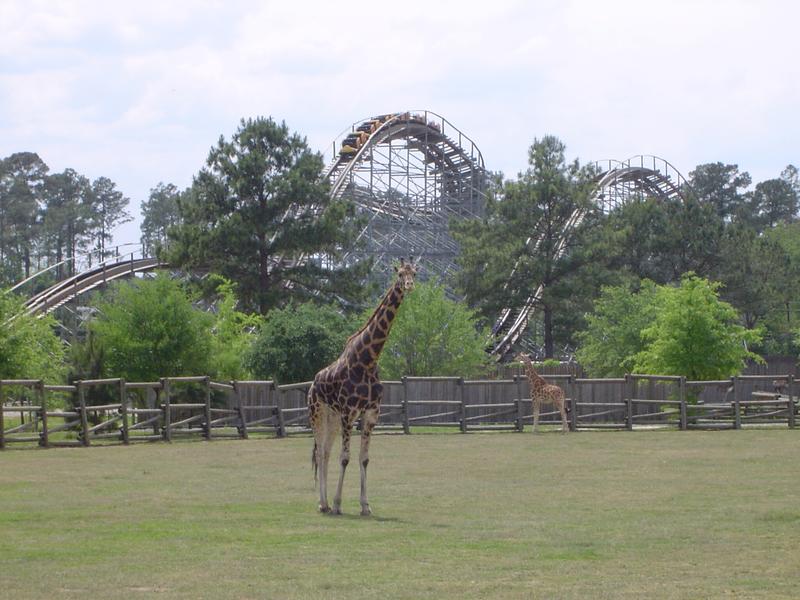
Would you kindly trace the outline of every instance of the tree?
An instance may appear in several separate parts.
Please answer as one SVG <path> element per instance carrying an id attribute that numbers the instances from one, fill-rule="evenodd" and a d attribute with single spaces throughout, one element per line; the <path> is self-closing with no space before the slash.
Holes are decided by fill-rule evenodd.
<path id="1" fill-rule="evenodd" d="M 72 169 L 67 169 L 63 172 L 51 175 L 46 178 L 44 186 L 43 229 L 43 243 L 44 249 L 55 263 L 68 259 L 72 260 L 66 270 L 67 274 L 74 274 L 74 260 L 79 252 L 84 251 L 88 248 L 91 217 L 91 188 L 89 180 Z"/>
<path id="2" fill-rule="evenodd" d="M 42 379 L 52 383 L 61 383 L 65 374 L 65 346 L 55 333 L 56 321 L 50 316 L 39 317 L 24 314 L 23 300 L 6 292 L 0 292 L 0 379 Z"/>
<path id="3" fill-rule="evenodd" d="M 359 326 L 332 305 L 318 305 L 308 302 L 300 304 L 290 304 L 283 308 L 273 309 L 268 313 L 254 342 L 245 357 L 245 366 L 256 378 L 271 379 L 284 383 L 310 381 L 318 371 L 336 359 L 341 352 L 347 339 Z"/>
<path id="4" fill-rule="evenodd" d="M 106 177 L 100 177 L 91 183 L 91 204 L 93 209 L 91 213 L 91 220 L 92 236 L 95 240 L 95 249 L 99 251 L 102 257 L 105 251 L 106 243 L 112 239 L 112 230 L 117 225 L 130 221 L 133 217 L 125 210 L 129 203 L 129 199 L 116 189 L 116 184 Z"/>
<path id="5" fill-rule="evenodd" d="M 790 182 L 785 179 L 777 178 L 759 182 L 755 187 L 747 207 L 747 215 L 755 228 L 762 230 L 766 228 L 771 228 L 781 222 L 789 222 L 793 220 L 797 212 L 798 206 L 798 195 Z"/>
<path id="6" fill-rule="evenodd" d="M 30 275 L 38 228 L 38 217 L 40 205 L 42 201 L 43 187 L 48 168 L 37 154 L 28 152 L 14 153 L 0 162 L 0 274 L 0 278 L 10 282 Z"/>
<path id="7" fill-rule="evenodd" d="M 572 294 L 563 283 L 568 275 L 583 266 L 590 257 L 578 251 L 583 241 L 582 231 L 590 226 L 593 215 L 590 210 L 589 199 L 592 188 L 593 171 L 586 167 L 582 168 L 577 160 L 567 164 L 564 144 L 554 136 L 546 136 L 540 140 L 535 140 L 529 150 L 527 170 L 514 181 L 504 182 L 496 202 L 490 203 L 486 219 L 478 224 L 469 222 L 453 225 L 453 234 L 464 250 L 467 259 L 460 261 L 462 272 L 457 282 L 472 307 L 491 306 L 519 307 L 534 294 L 540 284 L 545 287 L 541 302 L 545 355 L 551 358 L 554 348 L 553 315 Z M 487 264 L 494 267 L 490 281 L 496 281 L 501 273 L 507 276 L 507 286 L 495 285 L 490 290 L 481 280 L 487 272 Z M 565 227 L 579 209 L 585 216 L 581 227 L 565 236 Z"/>
<path id="8" fill-rule="evenodd" d="M 251 374 L 245 365 L 245 358 L 256 337 L 255 333 L 264 321 L 259 315 L 246 314 L 237 310 L 237 301 L 234 284 L 216 275 L 218 299 L 215 304 L 212 342 L 213 370 L 215 376 L 227 380 L 246 379 Z"/>
<path id="9" fill-rule="evenodd" d="M 180 223 L 179 200 L 181 193 L 173 184 L 160 183 L 150 190 L 149 198 L 142 203 L 142 210 L 141 241 L 147 254 L 166 247 L 168 237 L 167 233 L 170 228 Z"/>
<path id="10" fill-rule="evenodd" d="M 717 380 L 741 373 L 747 359 L 760 360 L 759 356 L 748 350 L 747 345 L 758 343 L 762 335 L 756 330 L 749 330 L 740 325 L 737 313 L 731 305 L 719 299 L 718 290 L 720 285 L 687 273 L 679 287 L 662 286 L 658 291 L 657 303 L 658 311 L 652 324 L 641 331 L 646 347 L 635 356 L 634 369 L 647 373 L 663 375 L 680 375 L 692 380 Z"/>
<path id="11" fill-rule="evenodd" d="M 689 173 L 689 182 L 697 200 L 708 203 L 713 206 L 720 218 L 729 220 L 739 211 L 746 201 L 746 195 L 744 191 L 751 183 L 752 179 L 749 173 L 739 171 L 738 165 L 726 164 L 718 162 L 699 165 Z"/>
<path id="12" fill-rule="evenodd" d="M 632 284 L 604 287 L 595 303 L 593 312 L 587 316 L 587 328 L 579 334 L 580 345 L 576 353 L 576 360 L 594 377 L 619 377 L 634 370 L 635 358 L 646 347 L 641 332 L 651 324 L 658 313 L 657 296 L 658 286 L 651 281 L 645 280 L 638 284 L 638 291 Z"/>
<path id="13" fill-rule="evenodd" d="M 716 276 L 722 285 L 720 292 L 722 297 L 736 308 L 741 315 L 745 326 L 749 329 L 757 327 L 770 312 L 780 307 L 787 285 L 791 278 L 790 257 L 777 241 L 766 235 L 759 235 L 757 231 L 739 224 L 730 224 L 726 229 L 720 249 L 720 264 Z"/>
<path id="14" fill-rule="evenodd" d="M 211 374 L 211 330 L 213 319 L 211 315 L 195 308 L 178 283 L 161 272 L 153 279 L 138 279 L 114 283 L 98 307 L 99 316 L 90 323 L 90 334 L 102 352 L 104 361 L 103 369 L 107 376 L 122 377 L 131 381 L 153 381 L 160 377 Z"/>
<path id="15" fill-rule="evenodd" d="M 183 222 L 172 230 L 168 257 L 169 263 L 189 268 L 207 268 L 235 282 L 245 308 L 265 314 L 269 309 L 282 306 L 291 299 L 323 301 L 337 295 L 358 299 L 363 291 L 357 283 L 364 272 L 349 267 L 327 268 L 323 256 L 337 256 L 341 247 L 351 243 L 356 236 L 354 209 L 350 203 L 330 199 L 327 184 L 322 177 L 323 162 L 320 154 L 311 152 L 305 139 L 290 132 L 285 123 L 278 124 L 270 118 L 244 119 L 230 141 L 222 137 L 210 153 L 205 166 L 195 178 L 190 193 L 181 198 L 179 205 Z"/>
<path id="16" fill-rule="evenodd" d="M 448 299 L 442 286 L 429 282 L 416 284 L 415 290 L 406 296 L 396 316 L 389 336 L 379 360 L 379 366 L 383 379 L 398 379 L 403 376 L 470 376 L 484 374 L 492 360 L 485 351 L 488 332 L 477 329 L 477 316 L 463 304 Z"/>

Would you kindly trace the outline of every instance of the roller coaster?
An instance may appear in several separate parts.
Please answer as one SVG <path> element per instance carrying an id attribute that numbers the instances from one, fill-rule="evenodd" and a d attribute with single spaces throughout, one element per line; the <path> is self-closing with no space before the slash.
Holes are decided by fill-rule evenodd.
<path id="1" fill-rule="evenodd" d="M 357 121 L 347 128 L 334 140 L 324 176 L 329 182 L 331 199 L 348 199 L 355 205 L 364 225 L 357 237 L 339 260 L 347 264 L 371 258 L 374 279 L 385 279 L 397 257 L 412 255 L 419 257 L 428 278 L 444 281 L 457 270 L 458 245 L 449 233 L 449 223 L 455 219 L 480 218 L 484 216 L 488 175 L 481 152 L 472 140 L 443 117 L 430 111 L 408 111 L 380 115 Z M 683 199 L 689 187 L 685 179 L 669 162 L 654 156 L 639 155 L 623 161 L 609 160 L 595 162 L 596 180 L 590 208 L 575 209 L 557 237 L 555 252 L 556 259 L 564 253 L 571 236 L 591 210 L 601 210 L 607 213 L 632 200 L 651 197 L 667 200 Z M 30 297 L 25 305 L 28 314 L 46 314 L 87 292 L 120 277 L 126 277 L 168 266 L 139 250 L 104 260 Z M 541 284 L 522 306 L 502 310 L 492 330 L 494 342 L 491 351 L 499 360 L 508 355 L 520 340 L 541 300 L 545 288 Z M 525 243 L 535 248 L 543 239 L 534 232 Z M 41 272 L 14 287 L 21 288 Z M 303 257 L 294 260 L 322 259 Z M 292 218 L 291 209 L 284 218 Z"/>
<path id="2" fill-rule="evenodd" d="M 594 165 L 596 174 L 594 190 L 589 208 L 578 208 L 570 215 L 558 235 L 553 255 L 557 259 L 562 256 L 573 233 L 592 209 L 609 213 L 629 202 L 650 197 L 666 201 L 686 201 L 686 195 L 690 188 L 689 184 L 676 168 L 664 159 L 650 155 L 638 155 L 624 161 L 612 160 L 596 161 Z M 520 307 L 503 309 L 492 329 L 494 343 L 490 352 L 499 360 L 505 358 L 519 341 L 541 300 L 545 287 L 541 283 Z M 526 240 L 526 246 L 538 246 L 544 237 L 533 235 Z M 516 264 L 512 273 L 518 268 Z"/>
<path id="3" fill-rule="evenodd" d="M 455 269 L 459 249 L 449 232 L 449 222 L 454 219 L 479 218 L 484 214 L 487 177 L 482 155 L 473 141 L 444 118 L 430 111 L 416 111 L 380 115 L 354 123 L 333 142 L 333 157 L 325 175 L 330 183 L 331 197 L 349 199 L 367 222 L 351 248 L 346 251 L 344 261 L 371 258 L 378 279 L 383 278 L 398 257 L 416 255 L 427 277 L 444 281 Z"/>

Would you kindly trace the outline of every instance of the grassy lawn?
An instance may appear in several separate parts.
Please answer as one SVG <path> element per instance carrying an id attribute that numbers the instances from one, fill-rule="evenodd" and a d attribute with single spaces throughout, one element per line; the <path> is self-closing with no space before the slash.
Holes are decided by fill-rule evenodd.
<path id="1" fill-rule="evenodd" d="M 718 432 L 635 432 L 556 434 L 380 435 L 373 440 L 370 466 L 371 518 L 359 518 L 357 460 L 348 469 L 342 517 L 318 515 L 310 465 L 311 439 L 304 437 L 63 449 L 13 449 L 0 453 L 0 598 L 460 598 L 797 598 L 800 594 L 800 431 L 752 430 Z"/>

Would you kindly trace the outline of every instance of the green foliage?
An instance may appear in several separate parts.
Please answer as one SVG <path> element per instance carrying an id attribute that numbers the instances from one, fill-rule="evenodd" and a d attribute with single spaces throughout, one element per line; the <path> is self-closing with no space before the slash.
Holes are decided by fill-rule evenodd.
<path id="1" fill-rule="evenodd" d="M 180 219 L 179 210 L 179 199 L 181 195 L 176 186 L 169 184 L 159 183 L 156 187 L 152 188 L 148 199 L 143 202 L 141 207 L 142 211 L 141 238 L 142 243 L 148 253 L 159 250 L 167 245 L 167 232 L 169 228 L 178 224 Z"/>
<path id="2" fill-rule="evenodd" d="M 23 313 L 23 300 L 11 294 L 0 292 L 0 379 L 42 379 L 49 383 L 62 383 L 66 372 L 65 359 L 65 346 L 55 333 L 56 322 L 50 315 L 42 317 L 28 316 Z"/>
<path id="3" fill-rule="evenodd" d="M 153 381 L 160 377 L 210 374 L 213 366 L 211 354 L 211 338 L 212 316 L 194 307 L 177 282 L 170 279 L 168 275 L 161 273 L 151 280 L 141 279 L 115 283 L 99 306 L 99 317 L 90 324 L 90 331 L 103 357 L 103 371 L 107 376 L 122 377 L 131 381 Z"/>
<path id="4" fill-rule="evenodd" d="M 418 283 L 414 291 L 406 295 L 396 317 L 379 361 L 381 376 L 385 379 L 397 379 L 403 376 L 475 376 L 485 372 L 491 360 L 485 350 L 488 337 L 488 331 L 479 331 L 476 326 L 476 315 L 462 303 L 455 302 L 447 298 L 443 287 L 429 282 Z"/>
<path id="5" fill-rule="evenodd" d="M 263 320 L 262 316 L 243 313 L 237 310 L 237 299 L 235 293 L 235 284 L 215 275 L 212 279 L 218 283 L 217 292 L 219 297 L 216 303 L 215 318 L 212 341 L 212 356 L 214 364 L 213 370 L 216 377 L 227 380 L 246 379 L 251 375 L 244 365 L 244 359 L 256 337 L 254 332 L 258 330 Z"/>
<path id="6" fill-rule="evenodd" d="M 728 377 L 740 373 L 747 359 L 759 360 L 760 357 L 747 349 L 747 344 L 757 343 L 762 335 L 759 331 L 746 329 L 738 323 L 738 315 L 731 305 L 720 300 L 718 296 L 719 285 L 700 278 L 692 274 L 686 274 L 678 287 L 660 287 L 656 299 L 658 309 L 654 322 L 641 331 L 646 347 L 636 355 L 633 368 L 641 372 L 665 375 L 682 375 L 692 380 L 714 380 Z"/>
<path id="7" fill-rule="evenodd" d="M 291 304 L 281 309 L 274 309 L 267 314 L 256 338 L 245 357 L 245 367 L 251 371 L 254 377 L 261 379 L 273 379 L 283 384 L 310 381 L 319 370 L 335 360 L 341 352 L 348 337 L 357 329 L 358 325 L 333 306 L 309 303 Z"/>
<path id="8" fill-rule="evenodd" d="M 652 323 L 658 311 L 657 302 L 657 285 L 645 279 L 636 292 L 631 285 L 604 287 L 595 303 L 593 313 L 587 315 L 588 326 L 579 336 L 581 344 L 576 353 L 576 359 L 594 377 L 619 377 L 634 370 L 635 358 L 646 346 L 640 332 Z"/>
<path id="9" fill-rule="evenodd" d="M 589 256 L 579 251 L 585 229 L 592 220 L 588 218 L 566 241 L 562 239 L 562 231 L 578 208 L 587 207 L 593 176 L 592 169 L 580 166 L 577 160 L 568 163 L 565 154 L 566 146 L 553 135 L 534 140 L 528 152 L 528 168 L 515 179 L 503 182 L 499 176 L 493 182 L 493 201 L 488 204 L 486 218 L 479 221 L 466 221 L 452 225 L 453 235 L 462 247 L 461 270 L 456 282 L 470 306 L 477 309 L 487 320 L 497 318 L 501 308 L 521 306 L 543 283 L 544 343 L 546 354 L 552 356 L 555 339 L 552 314 L 563 309 L 565 303 L 577 295 L 575 286 L 581 281 L 569 277 L 586 264 Z M 562 321 L 563 327 L 569 328 L 568 321 Z"/>
<path id="10" fill-rule="evenodd" d="M 230 141 L 222 137 L 210 152 L 205 166 L 195 178 L 191 189 L 178 199 L 181 223 L 170 229 L 169 262 L 190 269 L 196 267 L 209 269 L 235 282 L 245 309 L 265 313 L 292 300 L 344 297 L 350 299 L 361 299 L 362 289 L 358 282 L 366 266 L 325 268 L 320 261 L 306 260 L 310 256 L 338 256 L 342 247 L 350 245 L 358 232 L 354 209 L 350 203 L 330 199 L 327 183 L 322 176 L 323 158 L 310 150 L 305 139 L 270 118 L 243 119 Z"/>
<path id="11" fill-rule="evenodd" d="M 635 371 L 663 375 L 683 375 L 690 379 L 721 379 L 740 373 L 746 359 L 760 360 L 758 356 L 748 350 L 746 344 L 757 344 L 761 335 L 758 330 L 749 330 L 740 325 L 738 315 L 733 307 L 718 298 L 718 285 L 689 273 L 682 280 L 680 286 L 659 286 L 644 280 L 637 292 L 630 285 L 604 288 L 592 314 L 587 317 L 589 327 L 581 335 L 581 346 L 576 354 L 577 359 L 593 376 L 612 377 Z"/>

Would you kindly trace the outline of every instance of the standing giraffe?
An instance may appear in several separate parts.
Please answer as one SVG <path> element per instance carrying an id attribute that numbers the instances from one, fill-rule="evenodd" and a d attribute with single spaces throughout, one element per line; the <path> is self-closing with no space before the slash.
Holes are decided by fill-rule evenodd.
<path id="1" fill-rule="evenodd" d="M 347 340 L 343 351 L 337 360 L 317 373 L 308 394 L 309 421 L 314 434 L 314 449 L 312 453 L 312 463 L 316 477 L 319 469 L 320 512 L 332 512 L 327 500 L 327 486 L 328 464 L 335 435 L 341 429 L 342 443 L 340 458 L 341 470 L 332 510 L 333 514 L 341 514 L 342 487 L 346 468 L 348 464 L 351 430 L 355 421 L 363 416 L 360 453 L 361 492 L 360 496 L 361 514 L 368 517 L 371 513 L 367 498 L 366 481 L 370 435 L 379 418 L 382 389 L 378 374 L 377 362 L 405 293 L 413 290 L 416 270 L 412 257 L 408 264 L 401 259 L 399 268 L 395 267 L 397 277 L 368 321 Z"/>
<path id="2" fill-rule="evenodd" d="M 562 433 L 568 432 L 568 428 L 565 404 L 565 396 L 563 390 L 557 385 L 548 384 L 536 371 L 533 366 L 530 356 L 520 352 L 515 356 L 514 360 L 523 362 L 529 382 L 533 408 L 533 432 L 535 433 L 538 425 L 539 413 L 541 404 L 553 404 L 560 410 L 562 421 Z"/>

